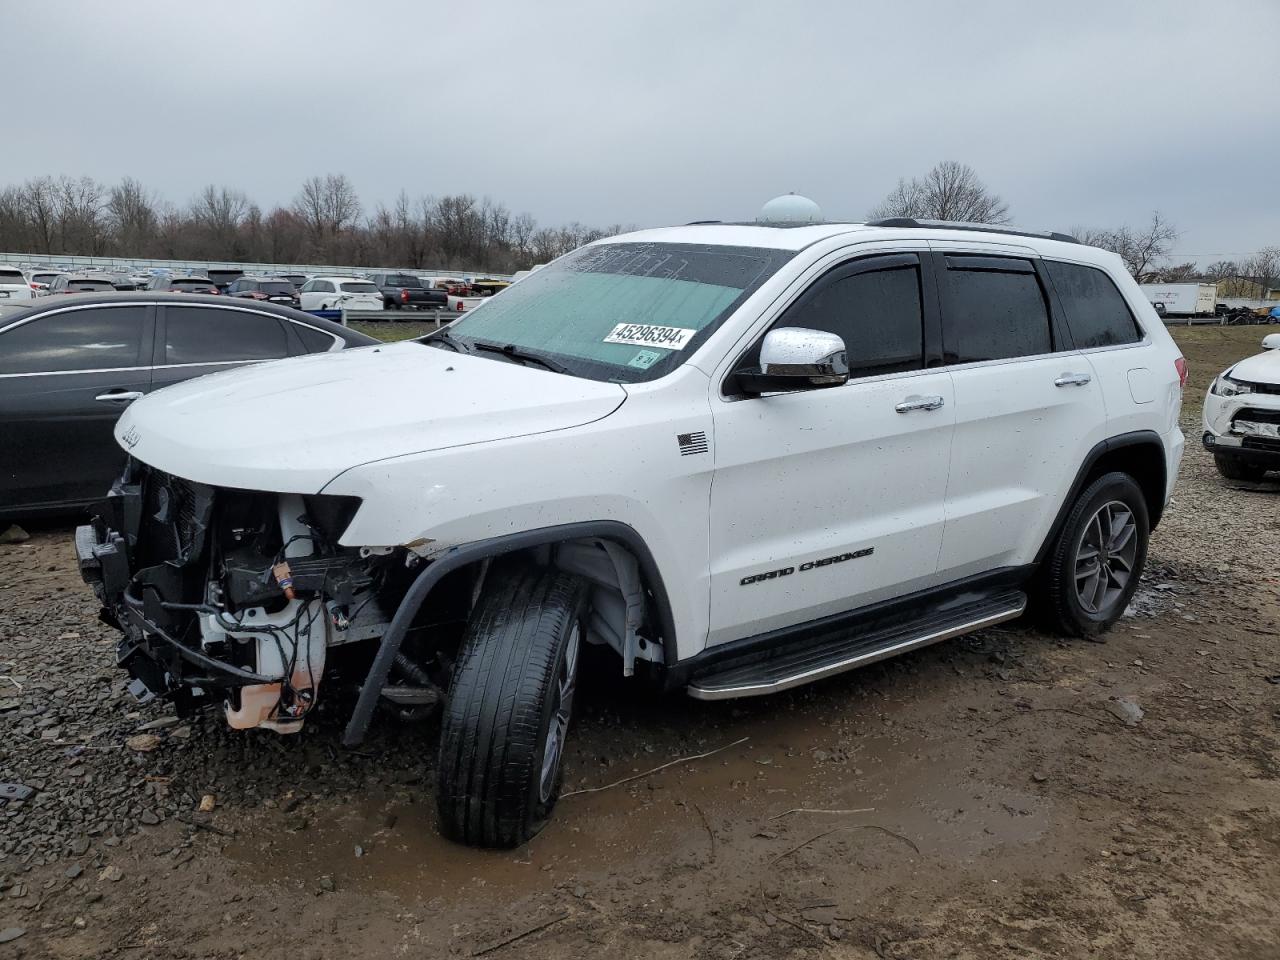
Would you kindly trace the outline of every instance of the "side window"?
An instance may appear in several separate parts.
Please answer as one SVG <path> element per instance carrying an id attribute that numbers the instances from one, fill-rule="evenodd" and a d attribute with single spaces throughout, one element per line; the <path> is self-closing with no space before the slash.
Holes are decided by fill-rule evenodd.
<path id="1" fill-rule="evenodd" d="M 308 280 L 299 289 L 299 293 L 306 292 L 312 292 L 315 288 L 316 281 Z"/>
<path id="2" fill-rule="evenodd" d="M 774 327 L 800 327 L 838 334 L 845 342 L 851 377 L 870 376 L 923 368 L 923 320 L 920 269 L 917 263 L 902 263 L 876 270 L 873 262 L 865 262 L 857 272 L 847 273 L 848 267 L 836 268 L 834 279 L 821 279 L 775 323 Z M 759 366 L 759 347 L 758 343 L 746 360 L 747 365 Z"/>
<path id="3" fill-rule="evenodd" d="M 12 374 L 121 368 L 138 366 L 148 307 L 144 305 L 126 306 L 68 311 L 40 317 L 0 333 L 0 374 Z"/>
<path id="4" fill-rule="evenodd" d="M 182 364 L 261 360 L 282 358 L 288 355 L 287 334 L 280 321 L 273 317 L 234 309 L 183 305 L 166 307 L 165 360 L 166 364 Z"/>
<path id="5" fill-rule="evenodd" d="M 1045 260 L 1047 270 L 1063 306 L 1072 337 L 1079 348 L 1086 348 L 1128 344 L 1141 341 L 1143 334 L 1125 300 L 1113 281 L 1104 271 L 1093 267 Z"/>
<path id="6" fill-rule="evenodd" d="M 335 342 L 334 336 L 303 324 L 295 323 L 293 329 L 302 342 L 306 352 L 311 353 L 325 352 L 332 348 Z"/>
<path id="7" fill-rule="evenodd" d="M 330 293 L 335 292 L 334 285 L 331 281 L 321 281 L 317 289 L 323 292 Z"/>
<path id="8" fill-rule="evenodd" d="M 945 360 L 949 365 L 1048 354 L 1054 349 L 1047 303 L 1031 261 L 1009 258 L 977 256 L 947 256 L 943 282 L 943 335 Z"/>

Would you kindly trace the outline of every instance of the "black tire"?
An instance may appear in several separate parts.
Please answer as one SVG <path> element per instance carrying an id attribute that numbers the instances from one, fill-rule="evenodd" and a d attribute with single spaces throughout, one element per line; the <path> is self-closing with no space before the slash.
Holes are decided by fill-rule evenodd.
<path id="1" fill-rule="evenodd" d="M 442 719 L 436 795 L 441 831 L 450 839 L 473 846 L 512 847 L 527 841 L 544 827 L 559 795 L 564 741 L 572 709 L 572 692 L 580 647 L 584 642 L 582 624 L 588 593 L 586 581 L 561 572 L 524 563 L 493 565 L 460 649 Z M 545 769 L 553 720 L 558 721 L 559 741 L 549 771 Z M 570 670 L 569 703 L 563 715 L 558 711 L 566 662 Z"/>
<path id="2" fill-rule="evenodd" d="M 1266 468 L 1243 462 L 1235 458 L 1215 453 L 1214 458 L 1216 469 L 1224 478 L 1240 481 L 1256 482 L 1262 479 L 1266 472 Z"/>
<path id="3" fill-rule="evenodd" d="M 1035 588 L 1035 601 L 1045 625 L 1053 631 L 1066 636 L 1093 637 L 1110 628 L 1122 615 L 1137 587 L 1147 554 L 1149 534 L 1149 515 L 1144 495 L 1135 480 L 1126 473 L 1112 472 L 1099 477 L 1088 485 L 1077 498 L 1062 529 L 1053 544 Z M 1112 504 L 1121 504 L 1131 514 L 1134 543 L 1130 556 L 1128 539 L 1116 552 L 1103 529 L 1112 530 L 1111 522 L 1102 520 L 1101 512 L 1105 507 L 1111 515 L 1123 515 Z M 1098 574 L 1096 579 L 1079 571 L 1091 569 L 1088 553 L 1094 540 L 1108 541 L 1106 550 L 1093 550 L 1098 557 Z M 1126 563 L 1129 569 L 1122 587 L 1113 581 Z M 1090 593 L 1098 602 L 1091 609 L 1081 592 Z M 1117 536 L 1123 536 L 1124 523 L 1117 521 Z M 1094 526 L 1095 518 L 1099 518 L 1099 526 Z"/>

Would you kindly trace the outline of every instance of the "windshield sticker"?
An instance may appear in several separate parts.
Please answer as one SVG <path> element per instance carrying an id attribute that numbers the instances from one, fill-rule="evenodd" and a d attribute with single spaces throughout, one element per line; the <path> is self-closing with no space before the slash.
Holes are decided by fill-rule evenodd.
<path id="1" fill-rule="evenodd" d="M 641 369 L 648 369 L 662 357 L 661 353 L 651 350 L 645 350 L 641 349 L 628 362 L 629 366 Z"/>
<path id="2" fill-rule="evenodd" d="M 603 342 L 621 344 L 656 347 L 667 350 L 681 350 L 698 331 L 692 329 L 641 324 L 621 323 L 614 327 L 610 334 L 604 338 Z"/>

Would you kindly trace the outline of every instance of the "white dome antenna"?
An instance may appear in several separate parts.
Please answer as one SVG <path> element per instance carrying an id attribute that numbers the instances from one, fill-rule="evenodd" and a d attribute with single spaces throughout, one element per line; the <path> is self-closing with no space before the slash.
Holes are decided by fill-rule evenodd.
<path id="1" fill-rule="evenodd" d="M 769 225 L 793 225 L 819 223 L 823 221 L 822 213 L 818 205 L 811 199 L 794 193 L 790 193 L 770 200 L 762 207 L 756 219 L 757 223 Z"/>

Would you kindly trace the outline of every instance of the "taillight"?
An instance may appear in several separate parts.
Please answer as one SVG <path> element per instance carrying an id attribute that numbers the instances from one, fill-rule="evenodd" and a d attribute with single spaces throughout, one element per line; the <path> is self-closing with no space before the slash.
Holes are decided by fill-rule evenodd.
<path id="1" fill-rule="evenodd" d="M 407 303 L 409 300 L 409 292 L 407 288 L 402 288 L 400 298 L 402 302 Z"/>
<path id="2" fill-rule="evenodd" d="M 1188 382 L 1188 366 L 1184 357 L 1180 356 L 1175 360 L 1175 366 L 1179 379 L 1180 388 L 1185 389 Z"/>

